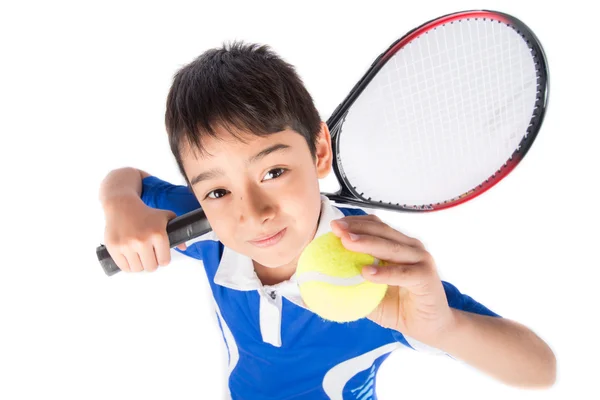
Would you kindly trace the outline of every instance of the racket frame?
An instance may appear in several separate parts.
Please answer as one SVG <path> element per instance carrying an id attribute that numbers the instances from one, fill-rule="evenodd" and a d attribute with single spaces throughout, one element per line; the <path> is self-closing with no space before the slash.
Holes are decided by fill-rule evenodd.
<path id="1" fill-rule="evenodd" d="M 489 10 L 469 10 L 445 15 L 426 22 L 410 31 L 394 42 L 376 58 L 367 71 L 355 85 L 344 100 L 337 106 L 327 122 L 332 139 L 332 151 L 334 155 L 333 168 L 341 188 L 336 193 L 326 195 L 334 202 L 354 205 L 363 207 L 413 212 L 425 212 L 436 211 L 453 207 L 470 200 L 484 193 L 503 179 L 518 165 L 531 147 L 541 127 L 547 108 L 549 92 L 548 63 L 542 45 L 531 29 L 518 19 L 508 14 Z M 454 198 L 440 203 L 417 205 L 410 205 L 379 201 L 373 201 L 357 191 L 348 180 L 343 168 L 339 153 L 340 139 L 343 129 L 344 120 L 353 103 L 392 56 L 415 39 L 440 26 L 472 19 L 478 19 L 491 20 L 511 26 L 524 38 L 533 54 L 534 62 L 537 72 L 538 93 L 533 114 L 526 134 L 507 162 L 500 169 L 478 186 Z"/>

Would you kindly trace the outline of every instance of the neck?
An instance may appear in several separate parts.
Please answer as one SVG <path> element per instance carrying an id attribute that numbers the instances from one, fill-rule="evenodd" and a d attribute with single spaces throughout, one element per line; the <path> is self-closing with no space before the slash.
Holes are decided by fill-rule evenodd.
<path id="1" fill-rule="evenodd" d="M 295 273 L 297 264 L 297 258 L 291 262 L 291 263 L 274 268 L 269 268 L 264 266 L 260 264 L 255 261 L 253 261 L 255 271 L 257 276 L 263 285 L 267 285 L 271 286 L 282 282 L 290 279 L 293 274 Z"/>

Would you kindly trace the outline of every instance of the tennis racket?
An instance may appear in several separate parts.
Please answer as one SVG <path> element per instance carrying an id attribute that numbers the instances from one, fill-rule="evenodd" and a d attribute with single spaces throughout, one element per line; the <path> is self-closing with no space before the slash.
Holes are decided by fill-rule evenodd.
<path id="1" fill-rule="evenodd" d="M 333 168 L 341 187 L 336 193 L 326 195 L 334 202 L 364 207 L 419 212 L 428 212 L 452 207 L 481 195 L 509 174 L 523 158 L 533 143 L 542 124 L 548 100 L 548 69 L 542 46 L 532 31 L 520 20 L 500 12 L 476 10 L 449 14 L 428 22 L 412 30 L 389 46 L 376 60 L 332 114 L 327 123 L 332 136 Z M 211 231 L 204 212 L 200 209 L 169 221 L 167 230 L 172 247 Z M 103 246 L 99 246 L 96 253 L 106 273 L 110 276 L 120 270 Z"/>

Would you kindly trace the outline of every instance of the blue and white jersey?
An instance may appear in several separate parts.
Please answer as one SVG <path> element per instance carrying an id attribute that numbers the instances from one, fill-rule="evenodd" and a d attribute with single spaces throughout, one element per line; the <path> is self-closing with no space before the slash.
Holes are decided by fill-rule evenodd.
<path id="1" fill-rule="evenodd" d="M 271 400 L 275 399 L 314 400 L 375 400 L 376 375 L 380 366 L 393 350 L 403 346 L 418 350 L 437 351 L 394 330 L 381 327 L 368 319 L 343 324 L 323 320 L 304 306 L 294 275 L 290 280 L 271 286 L 263 285 L 255 274 L 251 259 L 224 246 L 212 232 L 188 243 L 188 249 L 181 252 L 195 260 L 201 260 L 206 272 L 214 301 L 217 318 L 228 352 L 228 393 L 231 399 Z M 180 215 L 198 208 L 199 204 L 189 188 L 170 184 L 155 177 L 148 177 L 143 180 L 142 199 L 148 206 L 170 210 Z M 452 308 L 492 316 L 499 316 L 446 282 L 442 282 Z M 321 215 L 316 236 L 330 231 L 330 222 L 346 215 L 364 215 L 364 210 L 334 207 L 323 195 Z"/>

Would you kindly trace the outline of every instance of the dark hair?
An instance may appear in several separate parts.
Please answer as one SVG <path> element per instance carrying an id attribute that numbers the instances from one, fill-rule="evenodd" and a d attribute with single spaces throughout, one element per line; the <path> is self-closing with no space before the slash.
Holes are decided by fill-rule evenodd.
<path id="1" fill-rule="evenodd" d="M 314 159 L 317 138 L 321 120 L 312 99 L 292 65 L 284 61 L 266 45 L 235 43 L 220 48 L 210 49 L 179 70 L 175 76 L 167 98 L 165 120 L 170 146 L 183 176 L 189 182 L 182 165 L 181 153 L 182 145 L 187 144 L 190 149 L 206 154 L 202 147 L 202 138 L 208 135 L 216 137 L 215 127 L 222 126 L 236 138 L 242 140 L 236 130 L 263 136 L 291 128 L 304 137 Z"/>

